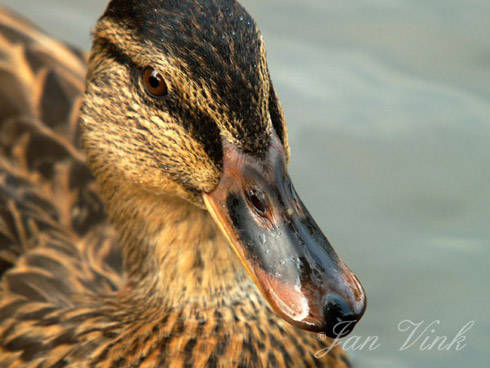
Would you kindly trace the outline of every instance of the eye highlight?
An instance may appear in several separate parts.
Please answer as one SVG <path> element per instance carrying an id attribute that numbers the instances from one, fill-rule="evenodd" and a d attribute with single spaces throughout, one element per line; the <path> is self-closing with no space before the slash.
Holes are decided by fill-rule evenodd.
<path id="1" fill-rule="evenodd" d="M 143 82 L 146 92 L 150 95 L 154 97 L 165 97 L 168 93 L 168 88 L 166 83 L 162 76 L 154 68 L 148 67 L 144 70 L 143 77 Z"/>

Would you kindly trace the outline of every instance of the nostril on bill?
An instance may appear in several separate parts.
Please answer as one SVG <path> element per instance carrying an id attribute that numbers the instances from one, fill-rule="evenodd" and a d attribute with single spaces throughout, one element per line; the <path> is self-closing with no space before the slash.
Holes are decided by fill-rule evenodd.
<path id="1" fill-rule="evenodd" d="M 339 295 L 335 293 L 330 293 L 325 297 L 323 305 L 323 310 L 325 322 L 325 327 L 323 332 L 329 337 L 334 338 L 340 338 L 349 334 L 353 329 L 362 316 L 362 314 L 356 313 L 344 299 Z"/>
<path id="2" fill-rule="evenodd" d="M 254 188 L 248 191 L 247 192 L 247 197 L 250 203 L 251 203 L 257 214 L 264 217 L 268 209 L 267 204 L 267 202 L 265 196 L 263 192 L 257 188 Z"/>

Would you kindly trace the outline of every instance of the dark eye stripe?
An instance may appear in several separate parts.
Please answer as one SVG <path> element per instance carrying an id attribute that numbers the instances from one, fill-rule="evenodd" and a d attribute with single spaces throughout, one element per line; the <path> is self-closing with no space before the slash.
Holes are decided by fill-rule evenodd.
<path id="1" fill-rule="evenodd" d="M 104 50 L 113 58 L 119 63 L 124 65 L 128 65 L 137 66 L 133 59 L 121 48 L 116 44 L 107 38 L 99 38 L 98 41 Z"/>
<path id="2" fill-rule="evenodd" d="M 218 168 L 222 166 L 222 144 L 220 130 L 216 122 L 207 114 L 194 107 L 187 106 L 183 103 L 183 97 L 179 93 L 178 86 L 171 86 L 175 88 L 165 101 L 165 110 L 172 118 L 181 123 L 185 130 L 195 139 L 203 145 L 206 152 Z M 133 69 L 138 71 L 138 73 L 133 73 L 135 79 L 128 83 L 139 83 L 137 78 L 139 78 L 142 70 L 146 67 L 138 64 L 122 49 L 108 38 L 99 38 L 98 40 L 101 44 L 101 46 L 114 60 L 122 65 L 128 65 Z M 161 109 L 161 106 L 156 107 Z"/>

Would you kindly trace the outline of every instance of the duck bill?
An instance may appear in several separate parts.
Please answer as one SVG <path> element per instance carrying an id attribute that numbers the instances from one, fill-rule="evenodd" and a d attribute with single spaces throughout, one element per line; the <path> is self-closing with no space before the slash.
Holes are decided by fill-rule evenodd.
<path id="1" fill-rule="evenodd" d="M 341 337 L 349 334 L 364 313 L 366 302 L 364 291 L 357 278 L 340 259 L 298 196 L 290 180 L 286 167 L 286 158 L 283 147 L 275 135 L 265 157 L 260 159 L 244 153 L 231 144 L 224 143 L 223 176 L 213 192 L 204 195 L 204 200 L 208 209 L 253 280 L 276 313 L 294 326 L 307 330 L 323 333 L 330 337 Z"/>

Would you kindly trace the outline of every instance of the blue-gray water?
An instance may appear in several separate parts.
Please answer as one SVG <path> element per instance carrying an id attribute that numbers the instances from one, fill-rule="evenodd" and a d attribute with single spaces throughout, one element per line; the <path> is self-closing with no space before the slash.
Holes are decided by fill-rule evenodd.
<path id="1" fill-rule="evenodd" d="M 425 368 L 488 367 L 490 355 L 490 2 L 486 0 L 266 0 L 248 0 L 242 2 L 259 22 L 267 41 L 270 67 L 288 119 L 292 152 L 291 170 L 299 192 L 340 253 L 366 286 L 369 303 L 367 313 L 354 334 L 362 337 L 379 336 L 379 349 L 350 352 L 357 366 L 369 368 Z M 48 0 L 0 0 L 39 23 L 52 34 L 84 48 L 89 46 L 89 30 L 106 4 L 103 0 L 78 1 Z M 453 336 L 469 321 L 475 321 L 474 327 L 466 333 L 466 347 L 461 351 L 422 351 L 416 346 L 402 352 L 399 348 L 407 336 L 396 328 L 405 319 L 430 322 L 440 319 L 440 326 L 434 334 Z"/>

